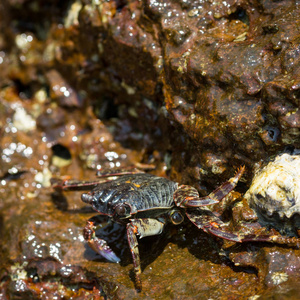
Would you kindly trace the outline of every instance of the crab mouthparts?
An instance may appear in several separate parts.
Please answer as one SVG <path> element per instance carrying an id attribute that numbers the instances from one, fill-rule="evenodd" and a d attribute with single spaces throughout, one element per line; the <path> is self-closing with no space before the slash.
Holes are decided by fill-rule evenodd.
<path id="1" fill-rule="evenodd" d="M 91 204 L 92 204 L 93 200 L 93 196 L 87 193 L 83 193 L 81 196 L 81 200 L 86 203 Z"/>

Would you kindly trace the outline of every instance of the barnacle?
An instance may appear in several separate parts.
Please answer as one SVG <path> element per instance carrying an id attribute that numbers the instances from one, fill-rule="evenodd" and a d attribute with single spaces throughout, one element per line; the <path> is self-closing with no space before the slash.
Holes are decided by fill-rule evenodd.
<path id="1" fill-rule="evenodd" d="M 245 197 L 248 201 L 251 207 L 252 207 L 257 211 L 261 212 L 268 217 L 272 217 L 274 214 L 282 220 L 288 220 L 292 218 L 299 217 L 300 211 L 300 156 L 287 154 L 285 153 L 276 157 L 275 160 L 269 163 L 263 168 L 257 172 L 248 191 L 246 192 Z"/>
<path id="2" fill-rule="evenodd" d="M 281 272 L 275 272 L 271 275 L 271 279 L 274 285 L 277 285 L 282 283 L 288 280 L 288 274 Z"/>

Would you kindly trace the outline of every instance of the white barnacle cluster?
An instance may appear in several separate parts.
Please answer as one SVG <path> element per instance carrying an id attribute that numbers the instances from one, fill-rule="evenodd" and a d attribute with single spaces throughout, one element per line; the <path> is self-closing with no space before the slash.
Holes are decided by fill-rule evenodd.
<path id="1" fill-rule="evenodd" d="M 275 160 L 269 163 L 263 168 L 258 171 L 255 176 L 249 189 L 245 195 L 245 197 L 248 201 L 251 207 L 261 209 L 269 217 L 276 213 L 282 219 L 289 219 L 296 214 L 300 214 L 300 155 L 295 155 L 283 154 L 276 157 Z"/>
<path id="2" fill-rule="evenodd" d="M 288 274 L 281 272 L 275 272 L 271 275 L 271 279 L 274 285 L 278 285 L 288 280 Z"/>

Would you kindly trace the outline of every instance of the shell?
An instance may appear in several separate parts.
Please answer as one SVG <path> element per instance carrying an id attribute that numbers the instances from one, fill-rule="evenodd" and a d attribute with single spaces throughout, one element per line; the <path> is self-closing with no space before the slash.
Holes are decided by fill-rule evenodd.
<path id="1" fill-rule="evenodd" d="M 257 211 L 262 212 L 269 217 L 275 214 L 282 220 L 290 219 L 296 214 L 300 215 L 300 156 L 296 155 L 290 155 L 285 153 L 278 156 L 271 162 L 257 172 L 248 191 L 246 192 L 245 197 L 248 201 L 249 205 Z"/>

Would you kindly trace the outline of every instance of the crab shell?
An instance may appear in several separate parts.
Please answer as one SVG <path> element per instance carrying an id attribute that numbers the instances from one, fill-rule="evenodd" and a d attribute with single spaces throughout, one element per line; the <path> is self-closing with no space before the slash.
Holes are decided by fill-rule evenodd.
<path id="1" fill-rule="evenodd" d="M 251 207 L 264 211 L 270 218 L 276 212 L 281 219 L 289 218 L 289 219 L 296 214 L 300 214 L 300 156 L 296 155 L 283 154 L 276 157 L 274 161 L 269 163 L 263 168 L 257 172 L 248 191 L 246 192 L 245 197 L 248 201 Z"/>

